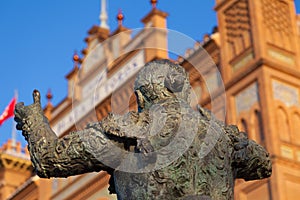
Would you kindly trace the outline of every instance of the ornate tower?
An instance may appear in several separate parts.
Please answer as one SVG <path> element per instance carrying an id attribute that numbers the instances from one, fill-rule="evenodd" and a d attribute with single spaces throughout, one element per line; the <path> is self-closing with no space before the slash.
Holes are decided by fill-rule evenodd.
<path id="1" fill-rule="evenodd" d="M 21 149 L 21 143 L 17 142 L 15 147 L 12 143 L 12 140 L 8 140 L 8 142 L 1 147 L 0 152 L 0 189 L 0 200 L 4 200 L 8 198 L 17 188 L 19 186 L 24 183 L 27 179 L 31 177 L 32 173 L 32 168 L 31 163 L 27 149 L 27 148 Z"/>
<path id="2" fill-rule="evenodd" d="M 273 159 L 273 174 L 270 180 L 245 183 L 238 181 L 236 187 L 236 199 L 252 198 L 265 199 L 295 199 L 300 195 L 300 191 L 295 188 L 300 188 L 300 136 L 299 132 L 300 112 L 299 94 L 300 90 L 300 74 L 299 33 L 297 29 L 297 25 L 294 1 L 290 0 L 217 0 L 215 8 L 218 16 L 221 47 L 221 72 L 223 76 L 227 93 L 227 108 L 230 112 L 226 119 L 230 123 L 238 123 L 240 128 L 248 133 L 248 136 L 265 146 L 271 154 Z"/>
<path id="3" fill-rule="evenodd" d="M 223 72 L 225 80 L 228 80 L 234 77 L 237 72 L 247 68 L 247 64 L 254 63 L 258 61 L 281 63 L 279 64 L 295 69 L 299 69 L 299 57 L 296 56 L 299 54 L 299 46 L 297 43 L 298 40 L 294 2 L 290 0 L 261 0 L 257 1 L 241 0 L 240 1 L 218 0 L 215 8 L 218 14 L 219 25 L 219 29 L 222 39 L 222 58 Z"/>

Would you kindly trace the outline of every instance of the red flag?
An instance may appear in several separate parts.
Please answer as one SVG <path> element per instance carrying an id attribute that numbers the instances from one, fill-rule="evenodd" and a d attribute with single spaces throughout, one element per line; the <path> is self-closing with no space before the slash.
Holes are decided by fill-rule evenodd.
<path id="1" fill-rule="evenodd" d="M 14 110 L 16 102 L 16 98 L 14 97 L 9 104 L 5 109 L 1 116 L 0 117 L 0 126 L 1 126 L 3 122 L 9 118 L 14 116 Z"/>

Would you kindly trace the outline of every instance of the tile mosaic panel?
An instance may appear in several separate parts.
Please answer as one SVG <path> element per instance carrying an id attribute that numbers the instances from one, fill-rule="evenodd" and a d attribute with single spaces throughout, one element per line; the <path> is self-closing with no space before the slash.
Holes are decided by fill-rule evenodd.
<path id="1" fill-rule="evenodd" d="M 273 95 L 274 99 L 278 100 L 285 104 L 285 105 L 289 107 L 292 106 L 299 106 L 299 89 L 293 86 L 277 81 L 273 80 L 272 83 L 273 91 Z"/>
<path id="2" fill-rule="evenodd" d="M 255 103 L 259 101 L 258 86 L 256 82 L 252 84 L 245 89 L 240 92 L 235 96 L 235 100 L 237 113 L 238 114 L 243 111 L 247 111 L 251 109 L 251 108 Z"/>

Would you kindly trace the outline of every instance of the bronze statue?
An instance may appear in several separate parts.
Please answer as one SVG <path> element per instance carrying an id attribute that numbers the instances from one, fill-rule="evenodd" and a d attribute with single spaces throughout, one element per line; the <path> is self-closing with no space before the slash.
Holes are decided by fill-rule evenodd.
<path id="1" fill-rule="evenodd" d="M 15 110 L 15 119 L 17 126 L 27 140 L 32 162 L 38 176 L 43 178 L 62 177 L 103 170 L 107 171 L 111 176 L 109 189 L 111 193 L 116 193 L 119 199 L 133 200 L 142 199 L 233 199 L 234 179 L 241 178 L 248 180 L 252 180 L 265 178 L 271 176 L 271 164 L 269 155 L 263 147 L 253 141 L 248 139 L 245 133 L 239 131 L 237 127 L 232 125 L 227 125 L 215 119 L 211 112 L 201 107 L 196 111 L 189 106 L 189 99 L 191 86 L 186 72 L 182 67 L 167 60 L 158 60 L 146 64 L 139 73 L 134 86 L 138 104 L 138 112 L 133 111 L 123 115 L 110 114 L 100 122 L 89 124 L 84 130 L 72 132 L 61 138 L 57 138 L 56 134 L 51 130 L 47 119 L 43 114 L 40 102 L 40 94 L 36 89 L 33 93 L 34 103 L 26 107 L 23 103 L 17 103 Z"/>

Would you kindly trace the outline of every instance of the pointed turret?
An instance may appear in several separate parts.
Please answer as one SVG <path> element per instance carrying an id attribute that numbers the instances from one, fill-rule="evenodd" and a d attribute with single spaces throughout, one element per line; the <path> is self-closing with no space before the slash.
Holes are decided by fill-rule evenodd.
<path id="1" fill-rule="evenodd" d="M 145 27 L 153 27 L 162 28 L 166 28 L 166 19 L 168 15 L 169 14 L 165 12 L 158 9 L 157 8 L 157 0 L 151 0 L 150 2 L 152 5 L 152 10 L 141 20 L 145 25 Z"/>
<path id="2" fill-rule="evenodd" d="M 79 69 L 79 65 L 82 61 L 82 60 L 79 56 L 76 50 L 75 50 L 72 58 L 74 63 L 74 66 L 72 70 L 65 76 L 68 81 L 68 98 L 75 100 L 75 99 L 79 99 L 80 95 L 79 89 L 77 86 L 78 77 Z"/>
<path id="3" fill-rule="evenodd" d="M 116 18 L 118 22 L 118 28 L 110 35 L 115 35 L 121 32 L 122 32 L 130 30 L 131 29 L 129 29 L 124 26 L 123 25 L 124 15 L 121 9 L 119 9 L 118 13 L 116 17 Z M 129 33 L 129 39 L 130 37 L 131 31 L 127 33 Z M 126 42 L 128 41 L 127 39 Z"/>
<path id="4" fill-rule="evenodd" d="M 88 36 L 89 37 L 85 38 L 85 42 L 87 42 L 87 48 L 82 51 L 83 54 L 86 54 L 92 49 L 100 42 L 104 41 L 105 40 L 109 37 L 110 33 L 110 30 L 108 24 L 108 18 L 106 6 L 107 5 L 106 0 L 101 0 L 101 9 L 99 17 L 100 21 L 100 25 L 94 25 L 88 32 Z M 98 40 L 98 42 L 92 42 L 96 40 Z"/>
<path id="5" fill-rule="evenodd" d="M 106 29 L 110 30 L 109 29 L 108 22 L 108 18 L 106 4 L 107 6 L 106 1 L 107 0 L 101 0 L 101 12 L 99 16 L 100 22 L 100 27 Z"/>

